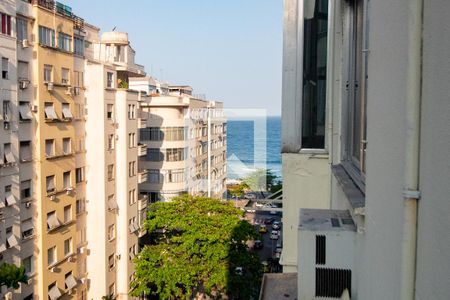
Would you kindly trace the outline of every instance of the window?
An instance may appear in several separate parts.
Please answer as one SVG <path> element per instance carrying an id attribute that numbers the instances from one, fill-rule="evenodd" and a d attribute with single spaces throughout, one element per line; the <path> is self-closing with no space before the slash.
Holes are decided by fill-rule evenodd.
<path id="1" fill-rule="evenodd" d="M 325 115 L 326 93 L 327 48 L 327 38 L 328 4 L 328 0 L 315 0 L 314 13 L 310 18 L 305 16 L 304 27 L 303 74 L 303 90 L 302 113 L 302 148 L 306 148 L 321 149 L 325 147 Z"/>
<path id="2" fill-rule="evenodd" d="M 151 183 L 162 183 L 163 181 L 161 177 L 162 177 L 159 170 L 157 169 L 149 169 L 149 177 L 148 181 Z"/>
<path id="3" fill-rule="evenodd" d="M 169 141 L 179 141 L 184 140 L 187 136 L 187 129 L 183 127 L 151 127 L 147 128 L 140 129 L 140 140 L 160 141 L 164 140 Z"/>
<path id="4" fill-rule="evenodd" d="M 129 201 L 129 205 L 134 205 L 132 204 L 136 203 L 136 191 L 137 190 L 133 189 L 129 191 L 129 196 L 128 194 Z"/>
<path id="5" fill-rule="evenodd" d="M 129 162 L 129 177 L 135 176 L 136 174 L 136 163 L 134 160 L 133 162 Z"/>
<path id="6" fill-rule="evenodd" d="M 63 151 L 64 155 L 68 155 L 71 154 L 71 139 L 69 138 L 63 138 Z"/>
<path id="7" fill-rule="evenodd" d="M 0 20 L 1 18 L 0 27 L 0 32 L 3 34 L 11 36 L 11 16 L 8 15 L 3 13 L 0 13 Z"/>
<path id="8" fill-rule="evenodd" d="M 53 120 L 58 119 L 58 117 L 54 109 L 54 107 L 53 103 L 49 102 L 45 102 L 44 107 L 45 118 L 49 120 Z"/>
<path id="9" fill-rule="evenodd" d="M 44 65 L 44 82 L 53 82 L 52 78 L 52 74 L 53 66 L 51 65 Z"/>
<path id="10" fill-rule="evenodd" d="M 50 231 L 51 230 L 60 226 L 60 223 L 56 215 L 56 212 L 54 211 L 47 213 L 47 227 Z"/>
<path id="11" fill-rule="evenodd" d="M 176 183 L 183 182 L 184 180 L 184 169 L 179 169 L 177 170 L 168 170 L 165 177 L 165 181 L 168 183 Z"/>
<path id="12" fill-rule="evenodd" d="M 9 59 L 4 57 L 2 57 L 2 79 L 8 79 L 9 75 Z"/>
<path id="13" fill-rule="evenodd" d="M 55 300 L 59 299 L 62 295 L 61 292 L 58 287 L 56 283 L 57 282 L 55 282 L 48 286 L 48 294 L 49 300 Z"/>
<path id="14" fill-rule="evenodd" d="M 63 117 L 65 120 L 69 120 L 73 118 L 73 116 L 70 109 L 70 104 L 68 103 L 62 103 L 62 113 Z"/>
<path id="15" fill-rule="evenodd" d="M 146 156 L 146 160 L 149 161 L 162 161 L 164 160 L 164 156 L 162 152 L 160 152 L 159 148 L 147 148 Z"/>
<path id="16" fill-rule="evenodd" d="M 56 246 L 52 246 L 54 247 L 49 248 L 47 252 L 48 263 L 48 267 L 49 266 L 53 265 L 56 261 Z"/>
<path id="17" fill-rule="evenodd" d="M 45 148 L 46 158 L 55 156 L 55 140 L 53 139 L 47 139 L 49 140 L 45 140 Z"/>
<path id="18" fill-rule="evenodd" d="M 72 238 L 71 238 L 64 240 L 64 256 L 68 256 L 68 255 L 72 254 Z"/>
<path id="19" fill-rule="evenodd" d="M 134 105 L 128 105 L 128 119 L 133 120 L 131 119 L 135 119 L 136 106 Z"/>
<path id="20" fill-rule="evenodd" d="M 107 204 L 109 212 L 110 211 L 115 211 L 119 208 L 118 207 L 117 203 L 115 199 L 115 195 L 113 194 L 108 196 Z"/>
<path id="21" fill-rule="evenodd" d="M 129 148 L 134 148 L 136 144 L 135 139 L 135 133 L 129 133 Z"/>
<path id="22" fill-rule="evenodd" d="M 34 233 L 34 228 L 33 223 L 31 218 L 28 219 L 23 221 L 21 225 L 22 234 L 22 238 L 25 239 L 32 237 Z"/>
<path id="23" fill-rule="evenodd" d="M 61 84 L 66 85 L 68 85 L 70 82 L 70 70 L 66 68 L 62 68 L 61 71 Z"/>
<path id="24" fill-rule="evenodd" d="M 368 39 L 367 9 L 364 6 L 364 1 L 360 0 L 350 2 L 350 9 L 353 11 L 351 20 L 351 24 L 349 34 L 351 42 L 350 48 L 348 52 L 350 64 L 347 84 L 348 88 L 348 115 L 346 143 L 346 148 L 344 152 L 344 158 L 347 162 L 343 165 L 361 189 L 363 186 L 362 182 L 365 171 L 366 132 L 366 94 L 367 62 L 368 64 L 367 53 L 365 50 L 369 48 Z"/>
<path id="25" fill-rule="evenodd" d="M 3 104 L 3 117 L 4 121 L 10 121 L 10 101 L 5 100 L 2 104 Z"/>
<path id="26" fill-rule="evenodd" d="M 138 230 L 139 228 L 136 217 L 133 217 L 129 219 L 129 232 L 132 233 Z"/>
<path id="27" fill-rule="evenodd" d="M 107 88 L 114 88 L 113 83 L 113 73 L 111 72 L 107 72 Z"/>
<path id="28" fill-rule="evenodd" d="M 115 224 L 113 224 L 108 227 L 108 240 L 111 241 L 115 239 L 115 233 L 116 235 L 115 230 L 116 232 L 115 228 Z"/>
<path id="29" fill-rule="evenodd" d="M 77 282 L 75 278 L 72 273 L 72 271 L 71 271 L 65 274 L 65 288 L 69 290 L 72 290 L 75 286 L 76 288 Z"/>
<path id="30" fill-rule="evenodd" d="M 71 172 L 69 171 L 63 173 L 63 183 L 64 189 L 66 189 L 71 188 Z"/>
<path id="31" fill-rule="evenodd" d="M 20 159 L 22 162 L 31 161 L 32 159 L 31 145 L 31 141 L 20 141 Z"/>
<path id="32" fill-rule="evenodd" d="M 77 87 L 83 87 L 84 85 L 84 76 L 83 72 L 78 71 L 74 71 L 74 86 Z"/>
<path id="33" fill-rule="evenodd" d="M 17 17 L 16 20 L 17 35 L 17 39 L 20 41 L 27 39 L 28 39 L 28 23 L 26 19 L 19 17 Z"/>
<path id="34" fill-rule="evenodd" d="M 112 270 L 115 266 L 115 254 L 113 254 L 109 256 L 108 261 L 109 269 Z"/>
<path id="35" fill-rule="evenodd" d="M 50 193 L 55 191 L 55 176 L 53 175 L 46 177 L 46 189 L 47 193 Z"/>
<path id="36" fill-rule="evenodd" d="M 55 47 L 55 31 L 46 27 L 42 26 L 39 26 L 39 42 L 42 46 L 43 45 L 51 47 Z"/>
<path id="37" fill-rule="evenodd" d="M 181 161 L 185 159 L 185 149 L 183 148 L 175 148 L 171 149 L 166 149 L 166 161 L 170 161 L 168 162 L 175 161 Z"/>
<path id="38" fill-rule="evenodd" d="M 29 275 L 33 274 L 34 272 L 33 257 L 32 255 L 27 257 L 23 259 L 22 260 L 22 265 L 24 266 L 26 274 Z"/>
<path id="39" fill-rule="evenodd" d="M 83 199 L 77 199 L 76 202 L 76 214 L 78 215 L 84 212 L 85 210 L 85 200 Z"/>
<path id="40" fill-rule="evenodd" d="M 76 168 L 76 182 L 77 184 L 85 181 L 85 178 L 84 167 L 80 167 L 82 168 Z"/>
<path id="41" fill-rule="evenodd" d="M 29 78 L 29 63 L 24 61 L 18 61 L 18 79 L 21 80 L 28 80 Z"/>
<path id="42" fill-rule="evenodd" d="M 25 199 L 30 198 L 32 194 L 31 191 L 31 180 L 24 180 L 26 181 L 22 181 L 20 185 L 21 193 L 20 195 L 22 200 Z"/>
<path id="43" fill-rule="evenodd" d="M 107 104 L 107 118 L 108 120 L 112 120 L 114 116 L 114 108 L 113 104 Z"/>
<path id="44" fill-rule="evenodd" d="M 108 164 L 107 177 L 108 175 L 108 180 L 113 180 L 114 178 L 114 164 L 110 164 L 109 166 Z"/>
<path id="45" fill-rule="evenodd" d="M 4 187 L 5 193 L 5 198 L 6 206 L 11 206 L 15 204 L 16 204 L 16 200 L 12 192 L 12 186 L 10 185 L 8 185 Z"/>
<path id="46" fill-rule="evenodd" d="M 58 37 L 58 48 L 68 52 L 71 51 L 71 43 L 72 39 L 71 36 L 61 32 L 59 32 Z"/>
<path id="47" fill-rule="evenodd" d="M 108 137 L 108 150 L 113 150 L 114 148 L 114 136 L 113 134 L 109 134 Z"/>
<path id="48" fill-rule="evenodd" d="M 72 210 L 71 205 L 68 205 L 64 207 L 64 223 L 67 223 L 71 221 L 72 219 L 72 215 L 71 217 Z"/>
<path id="49" fill-rule="evenodd" d="M 31 109 L 30 111 L 30 106 L 29 102 L 21 102 L 23 101 L 19 102 L 19 117 L 20 121 L 30 121 L 32 118 Z"/>
<path id="50" fill-rule="evenodd" d="M 74 37 L 74 53 L 81 56 L 84 56 L 84 39 L 79 37 Z"/>

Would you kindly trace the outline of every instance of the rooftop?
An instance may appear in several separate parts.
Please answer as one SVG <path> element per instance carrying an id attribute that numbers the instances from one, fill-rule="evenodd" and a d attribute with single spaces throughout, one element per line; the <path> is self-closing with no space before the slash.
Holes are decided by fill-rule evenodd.
<path id="1" fill-rule="evenodd" d="M 301 230 L 324 231 L 356 231 L 356 228 L 352 218 L 348 210 L 341 210 L 319 209 L 300 209 L 300 218 L 299 227 Z"/>
<path id="2" fill-rule="evenodd" d="M 260 296 L 259 300 L 297 300 L 297 273 L 266 273 L 263 277 L 261 288 Z"/>

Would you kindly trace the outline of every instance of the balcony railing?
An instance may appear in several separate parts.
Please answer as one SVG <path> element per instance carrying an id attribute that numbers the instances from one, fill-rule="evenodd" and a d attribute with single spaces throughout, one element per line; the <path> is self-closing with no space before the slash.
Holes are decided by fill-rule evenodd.
<path id="1" fill-rule="evenodd" d="M 138 147 L 138 156 L 145 156 L 146 154 L 147 145 L 143 144 L 139 144 Z"/>
<path id="2" fill-rule="evenodd" d="M 143 170 L 138 173 L 138 182 L 139 184 L 148 181 L 148 172 L 147 170 Z"/>
<path id="3" fill-rule="evenodd" d="M 73 20 L 74 22 L 74 28 L 81 29 L 85 28 L 84 27 L 84 19 L 81 18 L 72 13 L 72 8 L 59 2 L 51 0 L 32 0 L 31 3 L 55 12 L 59 14 Z"/>
<path id="4" fill-rule="evenodd" d="M 138 128 L 141 129 L 146 128 L 147 126 L 147 119 L 142 118 L 138 118 Z"/>
<path id="5" fill-rule="evenodd" d="M 141 211 L 146 209 L 148 204 L 148 197 L 146 196 L 141 196 L 143 197 L 138 200 L 138 210 Z"/>

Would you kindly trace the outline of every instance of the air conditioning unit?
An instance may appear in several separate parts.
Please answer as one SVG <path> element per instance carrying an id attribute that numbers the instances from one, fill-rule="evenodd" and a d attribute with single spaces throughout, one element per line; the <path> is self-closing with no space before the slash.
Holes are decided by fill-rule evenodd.
<path id="1" fill-rule="evenodd" d="M 38 111 L 38 106 L 36 105 L 32 105 L 31 107 L 31 111 L 35 113 L 39 112 Z"/>
<path id="2" fill-rule="evenodd" d="M 299 299 L 331 299 L 336 298 L 341 299 L 342 294 L 356 295 L 356 283 L 354 273 L 354 258 L 356 234 L 356 227 L 350 214 L 347 210 L 302 209 L 300 213 L 300 223 L 298 234 L 298 283 Z"/>
<path id="3" fill-rule="evenodd" d="M 13 296 L 12 292 L 8 292 L 4 295 L 4 299 L 7 300 L 12 300 L 13 298 Z"/>
<path id="4" fill-rule="evenodd" d="M 79 249 L 79 253 L 82 254 L 87 253 L 87 248 L 86 247 L 82 247 L 80 248 Z"/>
<path id="5" fill-rule="evenodd" d="M 48 82 L 47 85 L 47 90 L 49 91 L 53 91 L 54 87 L 54 86 L 53 82 Z"/>
<path id="6" fill-rule="evenodd" d="M 32 204 L 30 201 L 28 202 L 26 202 L 25 205 L 26 208 L 30 208 Z"/>
<path id="7" fill-rule="evenodd" d="M 68 259 L 68 262 L 74 262 L 75 260 L 76 259 L 72 256 L 71 255 Z"/>
<path id="8" fill-rule="evenodd" d="M 27 40 L 29 39 L 26 39 L 22 40 L 22 48 L 28 48 L 30 45 L 29 41 Z"/>
<path id="9" fill-rule="evenodd" d="M 52 195 L 48 198 L 52 201 L 55 201 L 56 199 L 56 195 Z"/>
<path id="10" fill-rule="evenodd" d="M 26 89 L 28 87 L 29 83 L 29 81 L 27 80 L 20 80 L 19 83 L 19 88 L 22 90 Z"/>
<path id="11" fill-rule="evenodd" d="M 72 88 L 71 87 L 67 87 L 65 94 L 68 95 L 72 95 Z"/>
<path id="12" fill-rule="evenodd" d="M 56 273 L 57 272 L 57 268 L 55 267 L 53 267 L 49 270 L 53 273 Z"/>

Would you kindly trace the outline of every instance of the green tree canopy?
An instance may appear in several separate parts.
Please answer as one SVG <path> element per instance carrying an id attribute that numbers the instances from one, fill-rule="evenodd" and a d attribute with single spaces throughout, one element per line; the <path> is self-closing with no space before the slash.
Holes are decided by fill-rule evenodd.
<path id="1" fill-rule="evenodd" d="M 27 277 L 25 268 L 23 266 L 19 267 L 15 266 L 17 265 L 4 263 L 0 265 L 0 288 L 1 286 L 5 286 L 8 288 L 12 288 L 16 289 L 20 288 L 19 283 L 27 283 L 28 277 Z"/>
<path id="2" fill-rule="evenodd" d="M 249 299 L 257 296 L 262 272 L 256 253 L 249 251 L 246 242 L 255 239 L 258 235 L 250 224 L 242 218 L 243 213 L 228 202 L 209 198 L 186 196 L 175 198 L 172 202 L 159 202 L 151 205 L 146 223 L 146 227 L 152 237 L 152 243 L 145 246 L 135 260 L 136 270 L 135 280 L 131 284 L 132 296 L 147 295 L 157 295 L 162 299 L 189 299 L 192 295 L 205 294 L 215 297 L 227 294 L 232 299 Z"/>
<path id="3" fill-rule="evenodd" d="M 281 188 L 281 181 L 277 180 L 277 176 L 273 172 L 272 170 L 268 169 L 264 169 L 260 168 L 253 172 L 244 178 L 243 182 L 247 184 L 248 187 L 255 192 L 260 191 L 260 192 L 265 191 L 275 192 Z"/>

